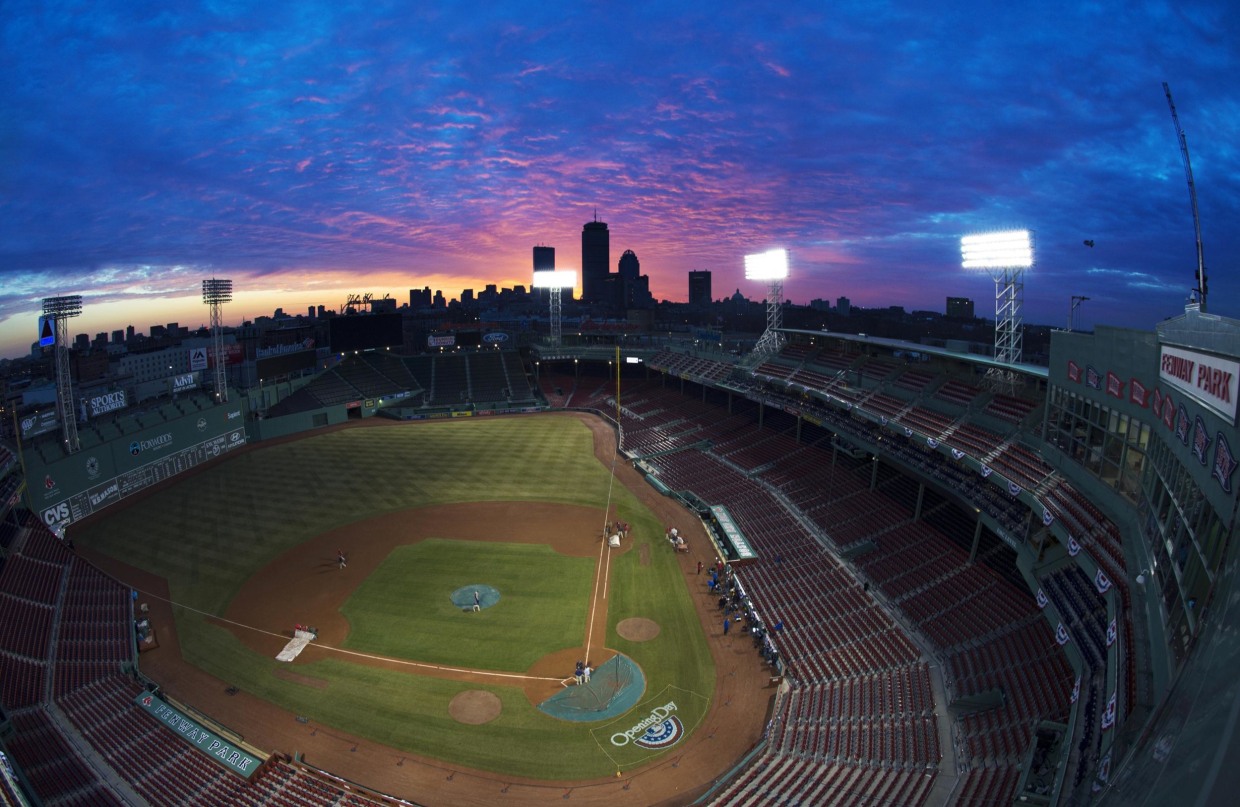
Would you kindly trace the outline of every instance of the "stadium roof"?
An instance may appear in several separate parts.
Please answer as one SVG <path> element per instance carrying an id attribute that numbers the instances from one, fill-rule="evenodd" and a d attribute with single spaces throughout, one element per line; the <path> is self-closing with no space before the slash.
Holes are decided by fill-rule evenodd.
<path id="1" fill-rule="evenodd" d="M 907 341 L 823 330 L 780 329 L 784 333 L 819 337 L 826 336 L 830 338 L 882 346 L 887 348 L 927 354 L 974 364 L 984 367 L 1011 370 L 1045 380 L 1049 374 L 1049 368 L 1030 364 L 1010 364 L 998 361 L 990 357 Z"/>

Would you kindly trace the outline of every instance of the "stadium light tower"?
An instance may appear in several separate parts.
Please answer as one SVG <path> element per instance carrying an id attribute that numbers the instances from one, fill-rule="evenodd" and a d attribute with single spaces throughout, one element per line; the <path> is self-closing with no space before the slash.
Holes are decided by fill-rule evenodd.
<path id="1" fill-rule="evenodd" d="M 1029 230 L 1016 230 L 965 236 L 961 241 L 962 267 L 967 270 L 986 270 L 995 282 L 995 322 L 994 349 L 996 361 L 1006 364 L 1016 364 L 1022 362 L 1023 354 L 1021 305 L 1023 301 L 1024 271 L 1033 266 L 1033 248 L 1032 235 Z"/>
<path id="2" fill-rule="evenodd" d="M 44 298 L 42 302 L 43 321 L 52 323 L 54 330 L 54 341 L 53 345 L 56 371 L 57 392 L 56 399 L 58 416 L 61 420 L 64 446 L 67 453 L 73 454 L 81 448 L 76 426 L 76 415 L 73 404 L 72 381 L 69 363 L 69 345 L 68 320 L 81 314 L 82 308 L 82 297 L 77 295 Z"/>
<path id="3" fill-rule="evenodd" d="M 216 403 L 227 402 L 227 393 L 221 307 L 223 303 L 230 302 L 232 298 L 232 279 L 211 278 L 202 280 L 203 301 L 210 307 L 212 342 L 212 351 L 214 363 L 214 386 Z"/>
<path id="4" fill-rule="evenodd" d="M 550 341 L 552 345 L 558 347 L 561 343 L 561 294 L 563 289 L 567 287 L 571 291 L 576 285 L 576 273 L 572 270 L 541 270 L 533 273 L 532 288 L 545 288 L 549 290 L 550 306 L 549 316 L 550 322 Z"/>
<path id="5" fill-rule="evenodd" d="M 778 353 L 786 340 L 780 330 L 782 326 L 782 294 L 783 284 L 788 275 L 788 264 L 787 251 L 783 249 L 773 249 L 765 252 L 745 256 L 745 279 L 756 281 L 764 281 L 768 283 L 766 328 L 754 347 L 751 356 L 756 359 Z"/>

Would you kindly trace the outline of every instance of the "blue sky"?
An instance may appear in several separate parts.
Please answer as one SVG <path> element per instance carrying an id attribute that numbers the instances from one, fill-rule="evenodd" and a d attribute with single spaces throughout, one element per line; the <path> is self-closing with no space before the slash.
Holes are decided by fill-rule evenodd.
<path id="1" fill-rule="evenodd" d="M 690 269 L 711 269 L 715 295 L 764 293 L 742 279 L 742 255 L 777 245 L 792 251 L 791 301 L 848 296 L 857 304 L 942 310 L 946 295 L 972 296 L 981 315 L 993 310 L 993 283 L 959 269 L 959 236 L 983 230 L 1025 226 L 1036 232 L 1038 266 L 1026 277 L 1025 320 L 1061 325 L 1073 294 L 1089 295 L 1081 321 L 1144 328 L 1181 311 L 1196 267 L 1189 190 L 1161 82 L 1169 81 L 1192 156 L 1210 286 L 1209 310 L 1240 318 L 1240 227 L 1240 15 L 1234 3 L 950 3 L 932 11 L 923 3 L 450 3 L 352 2 L 73 3 L 8 1 L 0 15 L 0 356 L 26 352 L 42 296 L 83 293 L 82 331 L 206 321 L 199 281 L 213 275 L 233 278 L 238 300 L 225 309 L 227 322 L 317 302 L 336 307 L 348 293 L 389 293 L 403 301 L 412 286 L 445 290 L 529 282 L 532 245 L 554 245 L 560 268 L 580 267 L 580 227 L 595 214 L 610 224 L 613 266 L 625 249 L 634 249 L 657 297 L 684 301 Z"/>

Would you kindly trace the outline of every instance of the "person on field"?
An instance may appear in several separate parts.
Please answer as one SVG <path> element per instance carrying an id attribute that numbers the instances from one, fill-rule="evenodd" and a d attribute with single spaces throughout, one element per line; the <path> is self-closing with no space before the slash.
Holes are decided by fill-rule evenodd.
<path id="1" fill-rule="evenodd" d="M 582 671 L 584 676 L 582 676 L 584 684 L 589 684 L 592 672 L 592 668 L 591 663 L 587 661 L 584 666 Z"/>
<path id="2" fill-rule="evenodd" d="M 584 663 L 579 659 L 576 664 L 574 676 L 574 680 L 577 685 L 583 684 L 584 674 Z"/>
<path id="3" fill-rule="evenodd" d="M 473 594 L 474 598 L 473 611 L 478 613 L 480 610 L 480 596 L 478 591 L 474 589 Z"/>
<path id="4" fill-rule="evenodd" d="M 347 564 L 347 558 L 343 550 L 344 549 L 338 549 L 338 568 L 342 569 L 346 568 Z"/>

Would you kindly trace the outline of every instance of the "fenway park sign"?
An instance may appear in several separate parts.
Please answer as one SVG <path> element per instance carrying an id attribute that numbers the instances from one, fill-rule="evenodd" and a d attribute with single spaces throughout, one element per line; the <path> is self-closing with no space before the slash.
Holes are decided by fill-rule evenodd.
<path id="1" fill-rule="evenodd" d="M 246 778 L 250 777 L 260 767 L 262 760 L 189 717 L 167 702 L 144 691 L 136 696 L 134 702 L 148 714 L 165 725 L 200 752 L 209 756 L 217 763 Z"/>
<path id="2" fill-rule="evenodd" d="M 1159 364 L 1160 380 L 1190 396 L 1232 424 L 1236 422 L 1238 383 L 1240 379 L 1240 362 L 1164 345 L 1161 349 Z"/>

